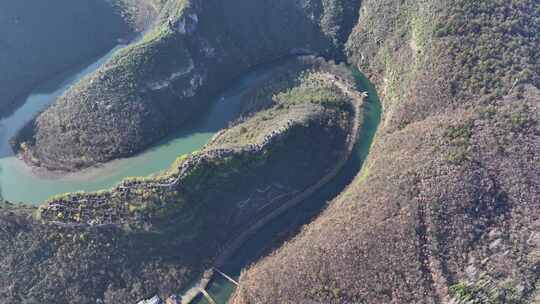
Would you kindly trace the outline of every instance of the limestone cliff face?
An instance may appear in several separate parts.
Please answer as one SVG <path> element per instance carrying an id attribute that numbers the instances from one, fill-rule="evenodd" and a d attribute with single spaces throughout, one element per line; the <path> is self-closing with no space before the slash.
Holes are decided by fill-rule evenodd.
<path id="1" fill-rule="evenodd" d="M 87 0 L 79 1 L 59 0 L 50 2 L 40 1 L 1 1 L 0 6 L 0 116 L 4 116 L 17 107 L 31 89 L 40 82 L 54 75 L 80 64 L 84 64 L 110 49 L 117 44 L 117 39 L 124 37 L 133 31 L 129 21 L 121 15 L 122 9 L 117 1 L 108 1 L 104 0 L 92 1 Z"/>
<path id="2" fill-rule="evenodd" d="M 28 142 L 29 150 L 25 152 L 40 165 L 51 168 L 74 169 L 132 154 L 152 144 L 205 108 L 211 95 L 225 87 L 232 79 L 256 65 L 265 63 L 301 50 L 331 55 L 338 54 L 352 22 L 351 11 L 356 11 L 355 1 L 329 1 L 313 0 L 291 1 L 254 1 L 240 0 L 231 2 L 215 1 L 171 1 L 164 4 L 158 21 L 142 40 L 118 52 L 108 63 L 69 90 L 35 120 L 32 134 L 20 139 Z"/>
<path id="3" fill-rule="evenodd" d="M 233 303 L 464 303 L 473 299 L 479 303 L 526 303 L 533 300 L 538 280 L 540 196 L 539 60 L 532 50 L 538 47 L 538 5 L 532 1 L 387 1 L 362 1 L 359 21 L 347 44 L 350 61 L 369 74 L 378 87 L 384 107 L 383 119 L 363 172 L 320 216 L 297 236 L 275 252 L 247 270 L 242 276 Z M 523 48 L 516 52 L 512 45 Z"/>

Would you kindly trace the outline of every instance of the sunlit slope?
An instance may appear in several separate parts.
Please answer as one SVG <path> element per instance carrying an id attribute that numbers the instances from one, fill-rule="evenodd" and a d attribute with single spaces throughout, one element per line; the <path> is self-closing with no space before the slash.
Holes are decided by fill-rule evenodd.
<path id="1" fill-rule="evenodd" d="M 373 1 L 362 1 L 359 22 L 347 43 L 350 60 L 375 81 L 384 107 L 383 120 L 363 172 L 339 198 L 298 236 L 244 273 L 234 303 L 444 303 L 453 298 L 456 303 L 527 303 L 533 301 L 537 283 L 540 246 L 538 228 L 540 195 L 539 64 L 539 7 L 536 1 Z"/>
<path id="2" fill-rule="evenodd" d="M 29 149 L 21 151 L 27 159 L 47 168 L 73 170 L 138 152 L 159 140 L 205 109 L 211 96 L 231 83 L 233 79 L 254 66 L 271 62 L 279 58 L 298 53 L 313 52 L 330 56 L 338 56 L 352 26 L 357 5 L 352 1 L 324 1 L 318 0 L 284 1 L 241 0 L 228 2 L 220 1 L 171 0 L 165 3 L 156 23 L 140 41 L 122 50 L 100 69 L 67 91 L 56 103 L 37 118 L 34 131 L 21 138 Z"/>

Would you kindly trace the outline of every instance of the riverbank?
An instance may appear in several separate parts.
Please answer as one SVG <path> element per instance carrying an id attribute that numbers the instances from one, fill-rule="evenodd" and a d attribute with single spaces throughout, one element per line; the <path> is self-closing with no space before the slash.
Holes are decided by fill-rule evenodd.
<path id="1" fill-rule="evenodd" d="M 530 57 L 537 44 L 531 38 L 538 29 L 536 1 L 456 1 L 403 1 L 362 1 L 358 23 L 347 44 L 350 62 L 370 76 L 378 86 L 384 105 L 384 119 L 367 161 L 365 171 L 313 221 L 277 250 L 249 267 L 239 279 L 240 286 L 232 304 L 310 302 L 333 303 L 419 303 L 460 302 L 529 303 L 538 293 L 538 244 L 535 230 L 539 207 L 538 116 L 538 73 L 525 73 L 516 80 L 516 71 L 534 71 L 535 57 Z M 513 52 L 512 45 L 519 45 L 522 53 Z M 514 124 L 508 124 L 504 117 L 514 117 Z M 506 28 L 504 24 L 515 24 L 514 28 Z M 511 53 L 516 60 L 506 60 Z"/>
<path id="2" fill-rule="evenodd" d="M 255 263 L 266 256 L 272 255 L 273 251 L 284 245 L 297 234 L 301 233 L 303 227 L 311 222 L 327 207 L 329 202 L 337 197 L 341 192 L 346 190 L 357 175 L 367 175 L 359 172 L 369 172 L 368 168 L 364 166 L 364 162 L 367 158 L 381 119 L 382 108 L 375 87 L 366 77 L 357 70 L 352 69 L 357 87 L 357 91 L 368 92 L 367 100 L 364 107 L 365 115 L 357 145 L 349 160 L 338 175 L 329 183 L 314 194 L 308 199 L 289 210 L 284 214 L 270 222 L 245 242 L 237 252 L 219 269 L 238 280 L 241 273 L 251 264 Z M 218 275 L 208 284 L 207 291 L 217 303 L 227 303 L 236 289 L 235 285 Z M 209 304 L 203 297 L 197 297 L 193 303 L 197 304 Z"/>
<path id="3" fill-rule="evenodd" d="M 10 232 L 0 231 L 0 236 L 8 245 L 2 247 L 0 254 L 7 259 L 16 256 L 24 260 L 31 256 L 17 253 L 47 245 L 52 254 L 46 256 L 48 269 L 35 269 L 36 264 L 21 262 L 34 277 L 53 277 L 86 298 L 96 300 L 106 293 L 108 301 L 119 303 L 134 302 L 158 292 L 160 296 L 169 295 L 184 287 L 211 262 L 213 256 L 230 237 L 242 230 L 245 223 L 289 200 L 297 192 L 317 182 L 337 161 L 345 149 L 353 117 L 347 96 L 336 86 L 310 72 L 291 84 L 291 89 L 280 88 L 280 92 L 267 92 L 275 99 L 272 105 L 235 122 L 201 151 L 181 157 L 169 170 L 153 177 L 129 179 L 111 191 L 88 193 L 74 193 L 53 198 L 45 205 L 22 215 L 14 205 L 2 206 L 0 221 L 19 224 L 9 224 Z M 95 282 L 113 282 L 110 278 L 123 277 L 123 287 L 114 285 L 87 287 L 80 284 L 82 276 L 96 278 Z M 40 288 L 35 289 L 40 299 L 44 297 L 43 291 L 49 290 L 51 280 L 44 280 Z M 92 265 L 86 272 L 76 271 L 67 273 L 63 270 L 81 265 Z M 57 302 L 69 301 L 71 294 L 51 293 Z M 8 282 L 12 279 L 23 280 L 27 277 L 17 272 L 16 277 L 2 277 L 1 282 Z M 67 267 L 54 267 L 60 262 Z M 24 294 L 29 293 L 23 289 L 17 289 Z"/>
<path id="4" fill-rule="evenodd" d="M 341 1 L 330 0 L 333 4 L 328 10 L 316 5 L 305 11 L 288 2 L 268 2 L 257 0 L 258 6 L 251 0 L 243 0 L 233 3 L 212 0 L 208 1 L 167 1 L 158 20 L 139 43 L 131 45 L 85 80 L 80 82 L 59 99 L 57 106 L 48 108 L 36 118 L 36 127 L 23 139 L 31 158 L 42 166 L 54 169 L 76 170 L 123 157 L 129 157 L 149 147 L 173 132 L 194 116 L 200 114 L 208 105 L 209 98 L 231 83 L 234 78 L 247 72 L 254 66 L 293 54 L 296 50 L 306 48 L 317 54 L 330 55 L 338 52 L 337 36 L 344 26 L 351 24 L 350 13 L 334 14 L 344 9 Z M 254 28 L 251 24 L 252 18 L 261 19 L 261 29 Z M 282 11 L 289 11 L 291 16 L 280 18 Z M 346 0 L 347 5 L 354 6 L 356 1 Z M 318 16 L 313 21 L 310 16 Z"/>
<path id="5" fill-rule="evenodd" d="M 212 98 L 210 109 L 178 131 L 145 151 L 130 158 L 114 160 L 96 167 L 86 169 L 76 172 L 68 173 L 61 171 L 52 171 L 39 167 L 29 166 L 24 162 L 14 157 L 8 141 L 26 122 L 32 119 L 33 115 L 45 107 L 68 87 L 105 62 L 119 48 L 116 48 L 87 68 L 74 75 L 53 81 L 50 85 L 45 85 L 47 93 L 37 92 L 29 97 L 24 106 L 11 116 L 0 122 L 6 131 L 0 134 L 4 149 L 0 150 L 4 156 L 0 160 L 0 165 L 3 169 L 0 173 L 0 185 L 4 199 L 13 202 L 21 202 L 37 204 L 41 204 L 50 197 L 58 194 L 81 191 L 96 191 L 110 188 L 121 182 L 124 178 L 136 176 L 148 176 L 167 169 L 179 155 L 187 154 L 200 149 L 213 137 L 215 132 L 227 126 L 229 122 L 234 120 L 240 115 L 242 99 L 246 91 L 269 78 L 275 73 L 279 73 L 289 65 L 287 59 L 276 62 L 272 65 L 262 66 L 235 80 L 235 84 L 216 97 Z M 32 188 L 31 192 L 25 189 Z"/>
<path id="6" fill-rule="evenodd" d="M 225 245 L 225 249 L 220 252 L 214 259 L 212 268 L 208 269 L 202 279 L 192 288 L 185 293 L 181 298 L 181 304 L 187 304 L 192 303 L 199 295 L 201 291 L 206 289 L 212 278 L 215 273 L 214 268 L 220 269 L 249 238 L 253 237 L 259 230 L 278 217 L 307 199 L 337 176 L 349 159 L 357 142 L 359 133 L 363 119 L 365 114 L 363 109 L 367 92 L 362 93 L 358 93 L 355 88 L 338 77 L 329 73 L 324 73 L 319 76 L 324 80 L 332 83 L 339 87 L 346 95 L 350 96 L 354 114 L 353 120 L 347 140 L 347 145 L 342 155 L 337 162 L 320 180 L 277 208 L 266 214 L 262 215 L 255 219 L 251 225 Z"/>

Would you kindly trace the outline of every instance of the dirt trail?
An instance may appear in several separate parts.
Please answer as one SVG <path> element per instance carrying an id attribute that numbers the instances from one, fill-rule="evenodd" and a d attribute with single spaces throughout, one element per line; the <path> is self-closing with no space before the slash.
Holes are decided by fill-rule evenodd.
<path id="1" fill-rule="evenodd" d="M 358 92 L 355 88 L 349 85 L 341 79 L 329 73 L 323 73 L 319 75 L 325 80 L 331 82 L 335 85 L 351 98 L 354 110 L 354 117 L 350 133 L 347 139 L 347 146 L 342 156 L 335 166 L 316 183 L 298 194 L 298 195 L 271 212 L 262 216 L 251 226 L 243 231 L 227 244 L 222 252 L 215 258 L 213 268 L 221 268 L 224 263 L 232 256 L 241 245 L 258 231 L 270 222 L 285 212 L 308 198 L 334 178 L 340 171 L 349 159 L 354 148 L 359 135 L 360 125 L 363 119 L 363 112 L 362 107 L 367 94 Z M 195 286 L 182 296 L 181 304 L 190 304 L 198 295 L 197 290 L 205 289 L 211 280 L 206 275 Z M 212 269 L 205 273 L 213 274 Z"/>

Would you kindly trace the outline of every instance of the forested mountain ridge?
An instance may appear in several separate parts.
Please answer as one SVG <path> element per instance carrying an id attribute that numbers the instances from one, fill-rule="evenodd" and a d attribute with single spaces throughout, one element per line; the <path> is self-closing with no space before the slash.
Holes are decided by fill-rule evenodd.
<path id="1" fill-rule="evenodd" d="M 65 61 L 73 64 L 115 44 L 117 38 L 146 29 L 144 34 L 65 92 L 19 134 L 13 144 L 28 163 L 46 168 L 73 171 L 138 153 L 207 111 L 211 100 L 241 74 L 284 57 L 310 52 L 347 62 L 374 81 L 383 105 L 382 118 L 365 163 L 349 186 L 294 237 L 243 271 L 230 304 L 264 303 L 538 303 L 540 253 L 540 6 L 536 0 L 272 0 L 133 0 L 90 2 L 70 1 L 46 33 L 66 26 L 65 39 L 41 54 L 32 51 L 35 61 L 12 74 L 0 74 L 0 93 L 16 95 L 28 89 L 27 72 L 35 70 L 42 78 L 64 62 L 61 57 L 63 46 L 79 41 Z M 359 115 L 347 90 L 356 87 L 350 70 L 323 60 L 295 58 L 272 78 L 253 84 L 252 92 L 242 95 L 243 114 L 221 131 L 200 151 L 180 156 L 166 172 L 126 180 L 110 190 L 57 195 L 39 207 L 0 203 L 0 303 L 134 303 L 156 295 L 171 302 L 209 267 L 234 235 L 320 182 L 347 154 Z M 0 63 L 16 71 L 20 52 L 3 52 L 0 36 Z M 88 21 L 88 27 L 69 28 L 64 12 Z M 105 31 L 87 14 L 97 14 L 116 25 Z M 0 22 L 20 22 L 16 13 L 6 19 L 0 3 Z M 87 49 L 88 40 L 78 35 L 99 36 L 98 43 Z M 42 56 L 57 51 L 49 62 Z M 19 48 L 29 36 L 21 35 Z M 29 39 L 28 45 L 45 43 Z M 32 25 L 24 33 L 34 32 Z"/>
<path id="2" fill-rule="evenodd" d="M 384 106 L 383 121 L 362 174 L 311 224 L 284 246 L 249 269 L 242 275 L 234 303 L 446 303 L 534 303 L 537 284 L 540 247 L 539 229 L 540 175 L 539 83 L 540 7 L 536 1 L 362 1 L 359 20 L 346 45 L 350 61 L 375 79 Z"/>
<path id="3" fill-rule="evenodd" d="M 223 249 L 238 234 L 309 189 L 317 189 L 343 165 L 350 155 L 359 127 L 364 123 L 360 100 L 354 100 L 327 78 L 342 77 L 347 84 L 352 78 L 348 69 L 327 64 L 318 65 L 323 59 L 295 58 L 271 70 L 269 75 L 251 84 L 249 91 L 242 93 L 242 116 L 218 133 L 199 151 L 179 156 L 168 170 L 146 177 L 129 178 L 107 191 L 69 193 L 52 197 L 38 207 L 7 203 L 0 203 L 0 298 L 9 303 L 23 302 L 28 303 L 48 302 L 59 303 L 133 303 L 157 295 L 164 299 L 179 294 L 212 265 Z"/>
<path id="4" fill-rule="evenodd" d="M 251 1 L 243 0 L 235 2 L 184 0 L 164 2 L 161 12 L 154 24 L 140 40 L 115 54 L 109 62 L 68 90 L 50 107 L 35 120 L 18 140 L 17 149 L 23 141 L 25 149 L 20 150 L 28 162 L 51 169 L 75 170 L 122 157 L 133 155 L 164 137 L 208 106 L 209 97 L 223 89 L 233 79 L 253 67 L 296 53 L 313 53 L 331 56 L 339 54 L 355 19 L 357 8 L 356 1 L 331 1 L 313 0 L 291 1 Z"/>

